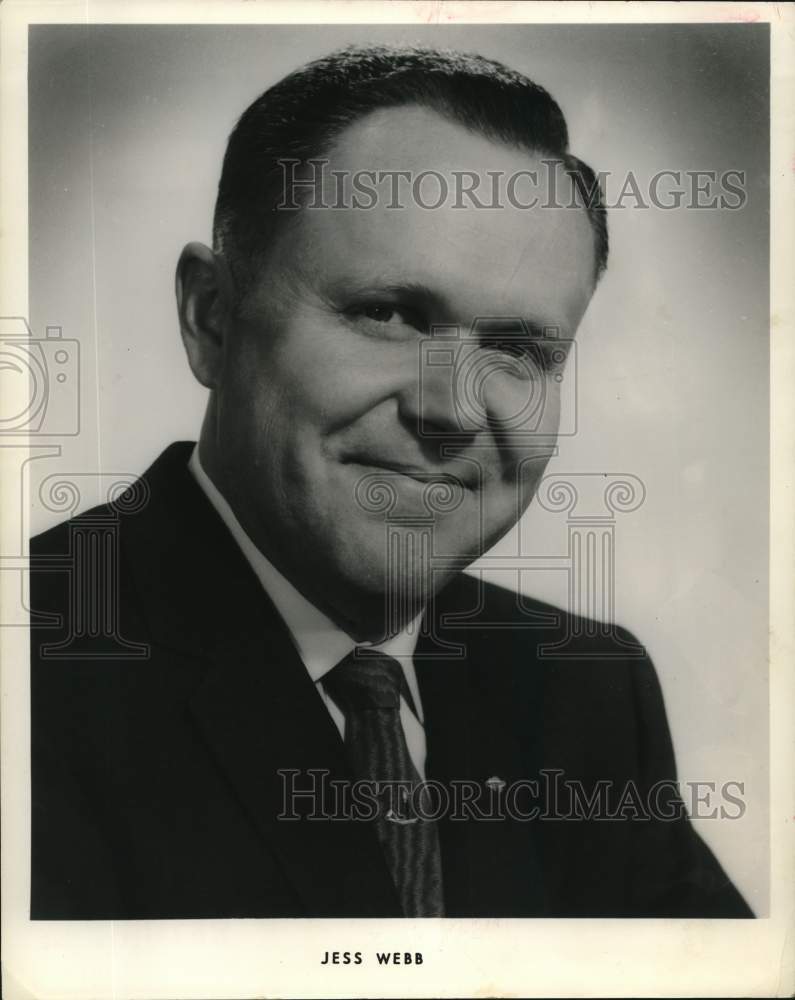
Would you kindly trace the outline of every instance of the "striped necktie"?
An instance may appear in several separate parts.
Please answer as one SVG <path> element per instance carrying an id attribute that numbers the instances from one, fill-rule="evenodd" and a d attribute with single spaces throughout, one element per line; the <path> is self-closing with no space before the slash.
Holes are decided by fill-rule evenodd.
<path id="1" fill-rule="evenodd" d="M 411 790 L 421 779 L 411 760 L 400 718 L 400 694 L 414 707 L 401 665 L 393 658 L 377 651 L 357 649 L 353 651 L 324 677 L 322 682 L 327 692 L 345 716 L 345 744 L 355 779 L 379 783 L 399 782 L 405 790 L 402 795 L 392 786 L 377 797 L 379 806 L 375 824 L 379 840 L 405 915 L 410 917 L 443 916 L 441 858 L 436 823 L 414 815 L 410 808 L 394 808 L 395 801 L 407 805 Z"/>

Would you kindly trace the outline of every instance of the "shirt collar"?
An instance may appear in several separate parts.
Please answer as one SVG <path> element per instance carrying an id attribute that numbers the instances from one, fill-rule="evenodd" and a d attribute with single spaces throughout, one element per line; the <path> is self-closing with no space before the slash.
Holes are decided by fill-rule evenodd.
<path id="1" fill-rule="evenodd" d="M 419 635 L 422 613 L 398 633 L 384 642 L 375 644 L 358 643 L 304 597 L 267 559 L 244 531 L 231 507 L 201 466 L 197 445 L 190 456 L 189 469 L 212 505 L 224 522 L 288 627 L 301 658 L 314 682 L 318 681 L 358 645 L 365 645 L 394 657 L 400 662 L 416 705 L 420 704 L 416 678 L 412 660 Z"/>

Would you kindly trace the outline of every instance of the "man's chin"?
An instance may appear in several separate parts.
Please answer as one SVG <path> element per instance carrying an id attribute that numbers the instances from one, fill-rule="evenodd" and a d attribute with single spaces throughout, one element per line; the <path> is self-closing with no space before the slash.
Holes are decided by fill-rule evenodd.
<path id="1" fill-rule="evenodd" d="M 343 568 L 340 581 L 345 588 L 357 593 L 360 600 L 372 605 L 395 606 L 401 603 L 423 604 L 448 583 L 452 577 L 477 558 L 477 554 L 455 555 L 435 553 L 430 545 L 424 545 L 420 539 L 409 539 L 405 536 L 395 539 L 389 550 L 356 558 Z"/>

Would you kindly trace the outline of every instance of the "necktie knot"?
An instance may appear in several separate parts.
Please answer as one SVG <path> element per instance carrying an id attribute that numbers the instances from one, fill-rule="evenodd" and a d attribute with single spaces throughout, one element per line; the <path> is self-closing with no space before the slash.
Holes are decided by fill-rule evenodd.
<path id="1" fill-rule="evenodd" d="M 323 678 L 323 684 L 330 697 L 335 701 L 343 712 L 371 709 L 399 709 L 400 697 L 407 686 L 402 668 L 398 661 L 384 653 L 356 648 Z"/>

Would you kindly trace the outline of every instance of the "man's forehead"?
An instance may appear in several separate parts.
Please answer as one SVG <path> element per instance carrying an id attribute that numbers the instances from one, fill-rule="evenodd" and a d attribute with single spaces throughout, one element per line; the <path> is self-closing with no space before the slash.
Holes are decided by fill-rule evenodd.
<path id="1" fill-rule="evenodd" d="M 499 315 L 521 316 L 540 323 L 576 328 L 593 289 L 594 241 L 589 218 L 560 184 L 560 204 L 550 201 L 541 157 L 474 133 L 431 110 L 414 106 L 385 109 L 370 114 L 346 128 L 329 151 L 324 184 L 325 199 L 337 207 L 304 207 L 283 234 L 285 251 L 292 245 L 291 261 L 310 281 L 335 289 L 414 287 L 435 304 L 450 306 L 442 311 L 466 316 Z M 479 185 L 476 199 L 460 196 L 455 175 L 465 172 L 476 175 L 465 182 Z M 478 207 L 492 195 L 490 171 L 499 175 L 497 207 Z M 362 172 L 369 172 L 362 182 L 374 193 L 366 195 L 354 179 Z M 446 198 L 439 199 L 445 188 L 432 173 L 446 177 Z M 390 172 L 403 171 L 399 182 Z M 536 184 L 527 174 L 536 170 Z M 508 185 L 521 173 L 512 190 Z"/>

